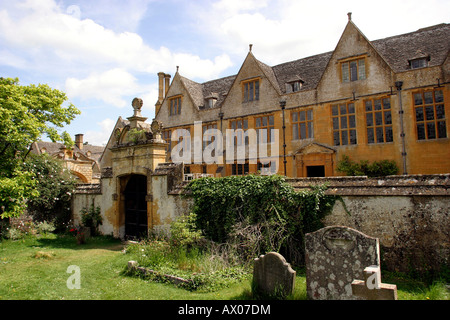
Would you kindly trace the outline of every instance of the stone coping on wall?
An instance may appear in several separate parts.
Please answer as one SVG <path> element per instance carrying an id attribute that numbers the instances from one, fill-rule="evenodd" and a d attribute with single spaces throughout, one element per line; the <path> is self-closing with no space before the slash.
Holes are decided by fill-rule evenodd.
<path id="1" fill-rule="evenodd" d="M 340 177 L 308 178 L 287 178 L 286 181 L 297 190 L 308 189 L 312 186 L 327 184 L 327 188 L 326 193 L 330 195 L 353 196 L 379 195 L 388 196 L 450 196 L 450 174 L 439 174 L 435 175 L 399 175 L 373 178 L 369 178 L 365 176 L 351 177 Z"/>
<path id="2" fill-rule="evenodd" d="M 80 184 L 76 186 L 75 193 L 78 194 L 101 194 L 101 184 Z"/>

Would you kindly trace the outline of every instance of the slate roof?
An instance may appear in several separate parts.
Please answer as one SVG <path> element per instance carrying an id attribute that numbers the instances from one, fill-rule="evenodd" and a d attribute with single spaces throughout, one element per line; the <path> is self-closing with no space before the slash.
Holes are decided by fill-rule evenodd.
<path id="1" fill-rule="evenodd" d="M 60 148 L 64 147 L 63 143 L 50 142 L 42 141 L 38 141 L 32 145 L 32 152 L 37 154 L 41 154 L 41 151 L 44 147 L 46 149 L 46 153 L 53 155 L 60 152 Z M 83 145 L 83 150 L 79 149 L 75 144 L 74 147 L 74 154 L 81 153 L 86 157 L 97 161 L 99 160 L 105 148 L 100 146 L 95 146 L 87 144 L 88 145 Z M 89 157 L 86 155 L 89 150 L 92 153 Z"/>
<path id="2" fill-rule="evenodd" d="M 450 48 L 450 24 L 442 24 L 420 29 L 413 32 L 372 41 L 371 44 L 390 66 L 395 73 L 410 70 L 410 66 L 409 61 L 415 58 L 422 57 L 429 57 L 428 67 L 442 65 L 449 54 Z M 259 65 L 269 80 L 275 85 L 277 90 L 281 93 L 286 93 L 286 83 L 295 80 L 301 80 L 303 83 L 301 91 L 314 89 L 318 84 L 334 51 L 324 53 L 276 65 L 271 67 L 257 60 Z M 227 93 L 230 89 L 237 75 L 231 76 L 202 83 L 198 83 L 184 77 L 181 78 L 186 88 L 189 92 L 196 106 L 200 109 L 205 108 L 205 99 L 211 96 L 215 96 L 218 98 L 215 108 L 220 107 Z"/>

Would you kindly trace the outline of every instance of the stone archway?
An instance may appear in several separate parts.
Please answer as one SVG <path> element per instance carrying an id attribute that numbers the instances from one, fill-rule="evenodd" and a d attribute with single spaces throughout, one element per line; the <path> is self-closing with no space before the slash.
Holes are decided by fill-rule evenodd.
<path id="1" fill-rule="evenodd" d="M 132 239 L 139 239 L 147 237 L 148 231 L 147 193 L 147 176 L 135 174 L 122 178 L 124 188 L 122 193 L 123 201 L 123 209 L 125 229 L 125 238 Z"/>

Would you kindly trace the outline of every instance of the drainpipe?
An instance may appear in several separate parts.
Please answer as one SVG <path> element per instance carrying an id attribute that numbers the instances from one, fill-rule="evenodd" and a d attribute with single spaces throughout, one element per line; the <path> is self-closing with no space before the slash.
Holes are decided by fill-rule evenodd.
<path id="1" fill-rule="evenodd" d="M 402 143 L 402 150 L 403 170 L 403 175 L 407 175 L 407 171 L 406 158 L 407 154 L 406 152 L 405 137 L 403 119 L 403 115 L 404 113 L 402 105 L 402 98 L 401 93 L 403 82 L 401 81 L 396 81 L 395 84 L 396 87 L 398 92 L 399 114 L 400 120 L 400 127 L 401 131 L 400 135 Z"/>
<path id="2" fill-rule="evenodd" d="M 285 132 L 285 127 L 286 129 L 285 122 L 285 111 L 286 101 L 282 100 L 280 102 L 280 107 L 282 111 L 283 121 L 283 127 L 282 125 L 283 133 L 283 159 L 284 169 L 284 173 L 285 177 L 287 175 L 286 166 L 287 161 L 286 160 L 286 151 Z"/>

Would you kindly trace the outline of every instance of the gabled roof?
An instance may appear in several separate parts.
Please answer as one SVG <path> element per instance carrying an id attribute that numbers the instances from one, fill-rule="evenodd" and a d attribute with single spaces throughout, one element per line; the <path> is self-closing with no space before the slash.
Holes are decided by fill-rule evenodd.
<path id="1" fill-rule="evenodd" d="M 410 70 L 409 61 L 419 56 L 424 56 L 429 57 L 429 67 L 442 65 L 449 54 L 450 48 L 450 25 L 445 23 L 425 28 L 409 33 L 372 41 L 367 40 L 392 69 L 396 73 Z M 330 60 L 334 51 L 324 53 L 276 65 L 271 67 L 255 59 L 268 79 L 272 82 L 278 92 L 282 94 L 287 92 L 285 84 L 295 79 L 301 80 L 303 85 L 300 91 L 315 89 L 317 86 Z M 210 81 L 201 84 L 183 77 L 181 78 L 186 88 L 189 92 L 197 107 L 201 108 L 205 103 L 205 99 L 213 95 L 217 96 L 218 99 L 215 107 L 219 107 L 225 98 L 225 94 L 229 91 L 237 75 L 231 76 Z"/>
<path id="2" fill-rule="evenodd" d="M 52 142 L 42 141 L 38 141 L 32 144 L 32 152 L 37 154 L 41 154 L 44 148 L 45 152 L 51 155 L 55 155 L 60 152 L 60 148 L 64 147 L 64 143 Z M 97 161 L 99 160 L 105 148 L 105 147 L 90 145 L 86 143 L 81 151 L 75 144 L 73 148 L 74 154 L 81 154 L 85 157 Z M 88 152 L 91 152 L 90 156 L 86 156 Z"/>

